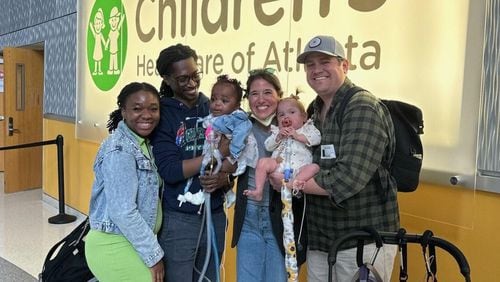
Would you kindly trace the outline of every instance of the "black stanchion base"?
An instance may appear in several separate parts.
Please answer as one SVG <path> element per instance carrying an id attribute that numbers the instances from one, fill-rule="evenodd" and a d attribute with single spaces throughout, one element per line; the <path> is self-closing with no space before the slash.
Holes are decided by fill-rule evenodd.
<path id="1" fill-rule="evenodd" d="M 70 215 L 63 213 L 61 213 L 57 215 L 49 218 L 48 221 L 49 223 L 54 224 L 62 224 L 74 222 L 76 220 L 76 216 Z"/>

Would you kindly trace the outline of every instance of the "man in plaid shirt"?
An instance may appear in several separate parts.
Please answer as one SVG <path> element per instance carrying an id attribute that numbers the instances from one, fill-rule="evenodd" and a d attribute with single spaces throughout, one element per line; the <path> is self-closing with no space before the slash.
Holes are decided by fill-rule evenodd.
<path id="1" fill-rule="evenodd" d="M 382 164 L 393 158 L 395 146 L 394 126 L 388 110 L 376 97 L 367 91 L 363 91 L 353 96 L 345 108 L 343 115 L 337 117 L 338 107 L 349 89 L 355 85 L 346 77 L 350 62 L 345 57 L 343 48 L 339 42 L 330 36 L 316 36 L 307 43 L 303 53 L 298 56 L 297 62 L 305 65 L 307 81 L 317 95 L 312 105 L 314 109 L 313 121 L 322 134 L 321 145 L 313 149 L 313 162 L 319 164 L 321 171 L 303 187 L 307 195 L 308 249 L 307 253 L 308 281 L 327 281 L 328 269 L 327 254 L 335 239 L 368 225 L 379 231 L 397 231 L 399 227 L 399 216 L 396 183 Z M 356 262 L 356 242 L 352 241 L 343 245 L 333 269 L 333 281 L 349 281 L 358 269 Z M 384 281 L 390 281 L 395 255 L 398 248 L 394 245 L 385 245 L 379 253 L 374 265 Z M 376 246 L 372 243 L 364 246 L 365 262 L 369 262 Z M 386 190 L 382 194 L 377 185 Z"/>

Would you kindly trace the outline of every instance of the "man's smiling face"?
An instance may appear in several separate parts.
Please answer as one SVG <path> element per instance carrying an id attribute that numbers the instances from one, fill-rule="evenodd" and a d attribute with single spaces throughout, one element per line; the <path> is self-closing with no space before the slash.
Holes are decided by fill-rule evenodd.
<path id="1" fill-rule="evenodd" d="M 313 52 L 306 57 L 305 62 L 305 66 L 308 84 L 312 87 L 319 96 L 334 95 L 343 83 L 345 79 L 349 65 L 347 60 L 318 52 Z"/>

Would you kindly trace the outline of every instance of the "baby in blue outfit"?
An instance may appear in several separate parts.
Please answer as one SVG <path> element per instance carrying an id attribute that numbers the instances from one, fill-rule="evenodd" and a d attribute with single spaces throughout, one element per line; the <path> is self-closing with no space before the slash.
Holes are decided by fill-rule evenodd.
<path id="1" fill-rule="evenodd" d="M 200 174 L 205 174 L 208 165 L 212 163 L 215 159 L 215 167 L 211 167 L 210 171 L 212 174 L 216 173 L 220 170 L 222 163 L 222 156 L 218 149 L 221 134 L 225 135 L 230 141 L 229 151 L 230 151 L 229 161 L 233 164 L 237 163 L 237 168 L 233 175 L 237 176 L 243 173 L 248 165 L 255 167 L 256 163 L 254 159 L 256 155 L 256 141 L 252 142 L 251 134 L 252 123 L 248 118 L 248 114 L 241 109 L 240 105 L 243 94 L 243 88 L 238 80 L 229 78 L 227 75 L 220 75 L 212 88 L 210 104 L 210 114 L 203 120 L 203 125 L 206 129 L 205 134 L 206 138 L 203 150 L 203 157 Z M 235 202 L 235 193 L 231 190 L 226 191 L 226 207 L 230 207 Z M 201 194 L 185 200 L 192 202 L 196 198 L 203 203 L 203 198 Z M 178 199 L 182 202 L 183 199 Z"/>

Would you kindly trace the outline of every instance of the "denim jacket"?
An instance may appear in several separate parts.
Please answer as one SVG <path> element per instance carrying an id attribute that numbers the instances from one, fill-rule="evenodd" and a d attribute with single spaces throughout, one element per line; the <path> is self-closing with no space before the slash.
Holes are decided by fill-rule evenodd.
<path id="1" fill-rule="evenodd" d="M 159 179 L 154 161 L 143 154 L 136 138 L 125 123 L 121 121 L 116 130 L 100 145 L 94 164 L 95 177 L 91 195 L 89 216 L 91 229 L 114 234 L 124 235 L 132 245 L 146 265 L 150 267 L 160 261 L 164 254 L 153 231 L 156 221 L 159 196 Z"/>

